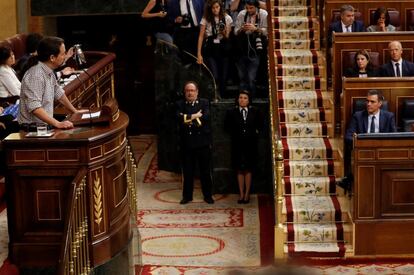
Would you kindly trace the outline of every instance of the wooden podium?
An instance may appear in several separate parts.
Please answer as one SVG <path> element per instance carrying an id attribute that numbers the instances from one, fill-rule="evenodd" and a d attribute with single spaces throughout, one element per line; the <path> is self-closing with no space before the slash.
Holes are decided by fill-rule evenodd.
<path id="1" fill-rule="evenodd" d="M 401 255 L 405 256 L 414 254 L 414 147 L 414 133 L 406 132 L 402 133 L 361 134 L 354 138 L 354 200 L 353 205 L 354 239 L 354 247 L 355 255 Z"/>
<path id="2" fill-rule="evenodd" d="M 131 237 L 129 198 L 128 194 L 126 152 L 127 141 L 126 130 L 129 120 L 126 114 L 120 111 L 117 119 L 107 125 L 99 125 L 75 128 L 70 130 L 55 130 L 53 137 L 43 138 L 27 138 L 25 132 L 11 134 L 3 142 L 7 160 L 8 172 L 6 177 L 8 222 L 10 240 L 9 255 L 11 261 L 21 267 L 56 266 L 59 259 L 65 224 L 68 215 L 67 206 L 70 185 L 81 171 L 86 171 L 86 183 L 85 187 L 88 245 L 91 267 L 105 263 L 127 246 Z"/>

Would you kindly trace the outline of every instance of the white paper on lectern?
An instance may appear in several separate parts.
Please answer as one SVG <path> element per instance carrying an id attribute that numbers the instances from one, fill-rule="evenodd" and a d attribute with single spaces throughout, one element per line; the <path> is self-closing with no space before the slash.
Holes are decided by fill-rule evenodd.
<path id="1" fill-rule="evenodd" d="M 89 119 L 98 118 L 100 115 L 101 111 L 97 111 L 97 112 L 90 113 L 86 113 L 82 114 L 81 119 Z"/>

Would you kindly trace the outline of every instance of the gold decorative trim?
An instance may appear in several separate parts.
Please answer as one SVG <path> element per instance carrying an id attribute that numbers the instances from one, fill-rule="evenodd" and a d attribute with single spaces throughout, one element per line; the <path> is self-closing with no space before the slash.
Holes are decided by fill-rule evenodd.
<path id="1" fill-rule="evenodd" d="M 100 232 L 100 225 L 102 221 L 102 214 L 103 210 L 102 203 L 103 205 L 102 198 L 102 188 L 101 181 L 98 175 L 97 171 L 95 171 L 95 179 L 93 180 L 94 200 L 94 213 L 95 217 L 94 222 L 98 225 L 99 231 L 97 232 Z"/>

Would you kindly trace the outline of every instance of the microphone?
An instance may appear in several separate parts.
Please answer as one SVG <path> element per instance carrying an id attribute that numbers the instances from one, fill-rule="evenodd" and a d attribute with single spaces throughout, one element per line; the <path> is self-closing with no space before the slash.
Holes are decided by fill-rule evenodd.
<path id="1" fill-rule="evenodd" d="M 80 68 L 87 63 L 86 60 L 85 56 L 81 48 L 81 44 L 76 44 L 73 46 L 74 54 L 73 59 L 74 59 L 78 67 L 79 68 Z"/>

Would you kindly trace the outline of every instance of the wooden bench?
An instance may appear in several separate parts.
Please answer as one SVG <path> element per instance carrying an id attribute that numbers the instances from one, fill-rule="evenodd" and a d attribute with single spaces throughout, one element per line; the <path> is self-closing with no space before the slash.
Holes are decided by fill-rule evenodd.
<path id="1" fill-rule="evenodd" d="M 341 111 L 342 115 L 341 128 L 341 136 L 344 136 L 346 130 L 351 119 L 353 112 L 354 104 L 356 100 L 365 99 L 367 94 L 368 90 L 374 89 L 381 90 L 383 93 L 388 106 L 388 111 L 395 113 L 397 129 L 402 128 L 401 121 L 401 109 L 405 100 L 414 99 L 414 77 L 405 77 L 401 78 L 397 81 L 391 77 L 382 77 L 380 78 L 343 78 L 343 83 L 341 101 Z"/>
<path id="2" fill-rule="evenodd" d="M 340 96 L 342 89 L 342 79 L 345 69 L 342 64 L 353 64 L 348 61 L 345 63 L 343 58 L 349 58 L 350 54 L 364 48 L 369 52 L 375 52 L 379 53 L 378 58 L 378 63 L 382 64 L 389 61 L 389 55 L 388 46 L 389 42 L 396 40 L 401 42 L 403 47 L 403 58 L 412 61 L 414 52 L 414 32 L 390 32 L 386 33 L 336 33 L 334 34 L 332 71 L 332 85 L 335 103 L 340 103 Z M 335 112 L 335 120 L 337 124 L 340 120 L 340 112 L 338 107 Z"/>
<path id="3" fill-rule="evenodd" d="M 384 7 L 388 9 L 394 26 L 399 27 L 397 30 L 405 31 L 414 29 L 414 0 L 404 0 L 400 1 L 394 0 L 382 0 L 378 1 L 368 0 L 345 0 L 341 1 L 331 0 L 326 0 L 323 6 L 319 6 L 319 17 L 324 19 L 321 25 L 321 45 L 326 45 L 326 39 L 329 26 L 340 14 L 340 9 L 343 4 L 351 4 L 356 10 L 356 19 L 363 21 L 366 27 L 373 23 L 372 16 L 374 11 L 379 7 Z"/>

